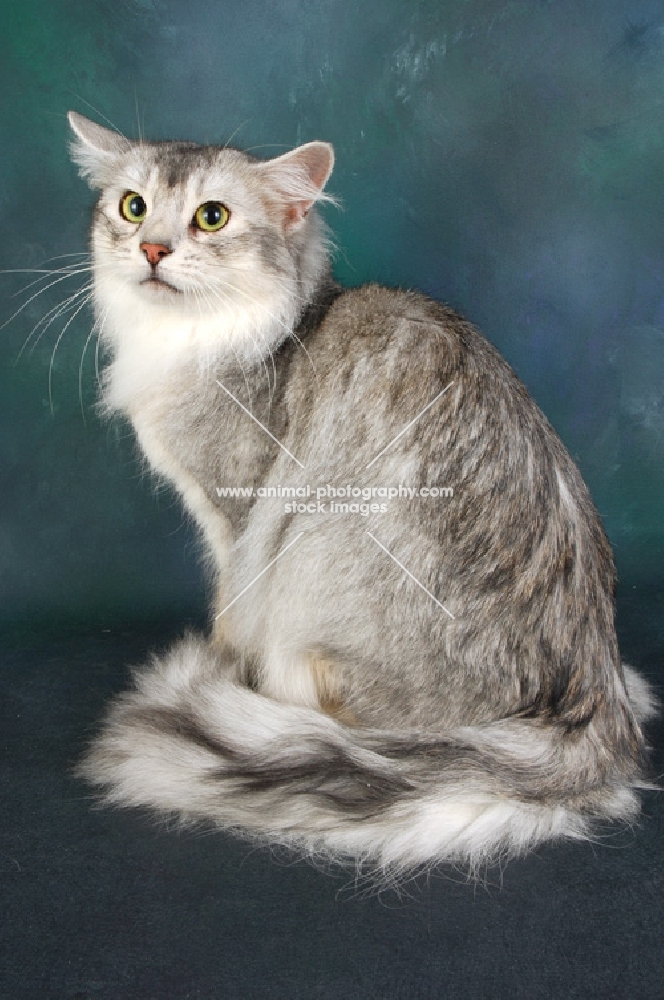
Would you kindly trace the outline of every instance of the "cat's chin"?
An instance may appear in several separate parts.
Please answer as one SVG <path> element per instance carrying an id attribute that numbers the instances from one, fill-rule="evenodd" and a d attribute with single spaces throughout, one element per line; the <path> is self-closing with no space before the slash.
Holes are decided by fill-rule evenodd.
<path id="1" fill-rule="evenodd" d="M 141 289 L 145 289 L 150 298 L 155 297 L 170 297 L 174 295 L 182 295 L 182 291 L 175 286 L 161 279 L 150 277 L 140 282 Z"/>

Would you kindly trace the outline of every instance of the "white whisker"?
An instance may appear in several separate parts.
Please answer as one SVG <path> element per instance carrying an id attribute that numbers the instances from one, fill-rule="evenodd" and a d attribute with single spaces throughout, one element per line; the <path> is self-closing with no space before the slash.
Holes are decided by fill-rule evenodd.
<path id="1" fill-rule="evenodd" d="M 85 355 L 87 350 L 88 345 L 95 332 L 98 320 L 95 320 L 85 341 L 82 352 L 78 375 L 78 384 L 79 402 L 84 426 L 87 426 L 83 401 L 82 386 L 83 372 Z"/>
<path id="2" fill-rule="evenodd" d="M 3 329 L 10 323 L 35 299 L 44 292 L 72 276 L 71 272 L 66 274 L 61 275 L 39 290 L 31 295 L 3 324 L 0 324 L 0 330 Z M 82 273 L 91 270 L 87 268 L 76 273 Z"/>
<path id="3" fill-rule="evenodd" d="M 67 277 L 73 277 L 79 274 L 94 271 L 92 266 L 84 266 L 79 262 L 78 264 L 56 269 L 50 269 L 45 271 L 37 278 L 28 283 L 13 293 L 11 297 L 15 298 L 41 282 L 47 281 L 49 276 L 52 277 L 56 275 L 61 274 Z"/>
<path id="4" fill-rule="evenodd" d="M 106 311 L 105 315 L 100 327 L 95 348 L 94 367 L 95 365 L 95 381 L 98 386 L 100 382 L 99 352 L 105 324 L 108 317 L 110 306 L 109 306 Z"/>
<path id="5" fill-rule="evenodd" d="M 126 138 L 116 125 L 111 120 L 88 101 L 73 91 L 70 91 L 70 93 L 93 111 L 109 125 L 118 135 L 124 139 Z"/>
<path id="6" fill-rule="evenodd" d="M 257 358 L 263 367 L 265 372 L 269 395 L 269 407 L 271 405 L 276 385 L 276 368 L 272 354 L 263 331 L 259 328 L 254 331 L 248 330 L 248 334 L 251 338 Z M 223 288 L 215 287 L 206 281 L 206 288 L 218 297 L 223 304 L 232 304 L 232 299 L 226 294 L 222 300 L 221 296 L 227 289 L 244 295 L 252 303 L 265 311 L 263 304 L 255 300 L 240 288 L 223 279 Z M 272 364 L 274 377 L 274 385 L 271 381 L 266 361 L 266 354 L 270 356 Z M 266 349 L 261 350 L 254 336 L 254 332 L 262 339 Z M 200 282 L 200 274 L 191 270 L 185 272 L 186 276 L 195 274 Z M 282 326 L 287 326 L 283 322 L 279 321 Z"/>
<path id="7" fill-rule="evenodd" d="M 304 352 L 309 362 L 313 372 L 315 378 L 318 379 L 317 372 L 314 364 L 310 354 L 304 343 L 302 341 L 297 335 L 293 329 L 290 335 Z"/>
<path id="8" fill-rule="evenodd" d="M 297 335 L 291 325 L 290 325 L 277 316 L 271 315 L 267 306 L 263 303 L 256 299 L 243 289 L 224 279 L 224 284 L 233 291 L 242 295 L 251 302 L 251 304 L 263 310 L 270 319 L 272 319 L 287 332 L 288 336 L 293 338 L 298 345 L 304 352 L 308 359 L 315 377 L 317 378 L 317 373 L 309 352 L 302 341 Z M 273 353 L 268 346 L 267 352 L 269 353 L 272 364 L 274 377 L 274 388 L 276 388 L 276 368 Z M 259 330 L 259 334 L 265 339 L 264 334 Z M 270 399 L 270 404 L 273 394 L 271 390 Z"/>
<path id="9" fill-rule="evenodd" d="M 251 120 L 251 117 L 243 122 L 233 131 L 228 139 L 224 144 L 223 149 L 227 149 L 229 146 L 232 140 Z"/>
<path id="10" fill-rule="evenodd" d="M 31 329 L 22 346 L 15 360 L 15 364 L 18 363 L 25 349 L 30 342 L 35 333 L 42 327 L 41 331 L 31 347 L 31 354 L 35 349 L 43 335 L 52 323 L 74 306 L 81 295 L 90 291 L 93 285 L 89 283 L 70 295 L 62 302 L 58 303 L 45 313 Z"/>
<path id="11" fill-rule="evenodd" d="M 83 422 L 86 426 L 86 420 L 83 402 L 82 385 L 84 361 L 88 345 L 91 339 L 95 334 L 99 335 L 100 329 L 100 317 L 96 316 L 84 344 L 79 365 L 78 382 L 79 400 Z M 108 314 L 108 306 L 103 318 Z"/>
<path id="12" fill-rule="evenodd" d="M 52 395 L 52 374 L 54 361 L 57 349 L 66 331 L 78 314 L 92 298 L 92 293 L 89 293 L 83 300 L 72 315 L 67 321 L 59 335 L 54 346 L 50 361 L 48 379 L 49 405 L 52 416 L 54 413 Z"/>
<path id="13" fill-rule="evenodd" d="M 68 257 L 81 256 L 89 256 L 89 251 L 81 251 L 77 252 L 72 252 L 53 256 L 45 259 L 42 263 L 47 263 L 50 261 L 61 259 Z"/>
<path id="14" fill-rule="evenodd" d="M 237 363 L 241 371 L 244 380 L 247 393 L 248 406 L 251 408 L 252 402 L 252 394 L 246 373 L 235 347 L 231 343 L 231 348 Z M 207 283 L 205 288 L 218 297 L 222 304 L 226 304 L 219 291 Z M 212 309 L 210 301 L 203 292 L 206 301 L 210 309 Z"/>

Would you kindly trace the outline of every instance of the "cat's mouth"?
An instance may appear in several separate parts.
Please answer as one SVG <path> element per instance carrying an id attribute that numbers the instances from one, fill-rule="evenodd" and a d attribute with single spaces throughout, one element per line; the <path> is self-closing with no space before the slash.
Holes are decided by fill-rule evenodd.
<path id="1" fill-rule="evenodd" d="M 173 292 L 178 294 L 182 294 L 180 289 L 159 277 L 155 274 L 152 274 L 139 283 L 143 286 L 152 287 L 156 290 Z"/>

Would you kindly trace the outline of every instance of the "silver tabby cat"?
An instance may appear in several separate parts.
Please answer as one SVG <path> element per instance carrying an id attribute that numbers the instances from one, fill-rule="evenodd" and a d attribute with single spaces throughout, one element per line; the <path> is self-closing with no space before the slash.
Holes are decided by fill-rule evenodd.
<path id="1" fill-rule="evenodd" d="M 132 142 L 71 112 L 74 158 L 88 182 L 101 191 L 92 226 L 97 321 L 108 358 L 103 385 L 104 408 L 129 418 L 150 469 L 173 485 L 201 530 L 215 587 L 210 636 L 189 636 L 136 673 L 133 690 L 118 696 L 80 768 L 109 801 L 214 824 L 309 853 L 397 874 L 444 860 L 471 867 L 519 853 L 546 839 L 590 836 L 597 819 L 632 819 L 639 811 L 636 789 L 647 786 L 642 723 L 655 709 L 647 683 L 620 662 L 614 627 L 612 553 L 586 488 L 562 443 L 508 365 L 478 332 L 450 309 L 418 294 L 373 286 L 344 291 L 331 279 L 324 228 L 315 213 L 334 162 L 330 145 L 315 141 L 266 162 L 232 149 L 177 142 Z"/>

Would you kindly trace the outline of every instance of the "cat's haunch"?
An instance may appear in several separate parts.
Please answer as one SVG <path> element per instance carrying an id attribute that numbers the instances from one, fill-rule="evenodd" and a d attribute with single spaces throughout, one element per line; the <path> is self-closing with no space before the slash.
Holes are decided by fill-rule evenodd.
<path id="1" fill-rule="evenodd" d="M 71 112 L 74 160 L 100 194 L 92 225 L 95 313 L 108 359 L 101 389 L 104 409 L 128 417 L 150 470 L 173 486 L 201 530 L 214 598 L 209 637 L 187 637 L 136 674 L 134 689 L 118 696 L 79 770 L 112 801 L 211 823 L 302 851 L 397 874 L 446 860 L 471 867 L 519 853 L 548 838 L 589 838 L 598 819 L 634 819 L 647 768 L 641 724 L 655 709 L 647 682 L 620 662 L 614 626 L 614 569 L 610 547 L 581 476 L 554 430 L 500 354 L 464 319 L 425 296 L 371 285 L 346 291 L 331 279 L 326 230 L 316 211 L 334 163 L 331 145 L 314 141 L 269 161 L 236 150 L 179 142 L 132 142 Z"/>

